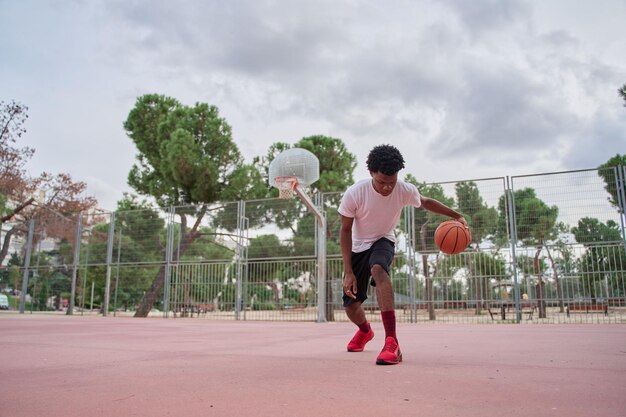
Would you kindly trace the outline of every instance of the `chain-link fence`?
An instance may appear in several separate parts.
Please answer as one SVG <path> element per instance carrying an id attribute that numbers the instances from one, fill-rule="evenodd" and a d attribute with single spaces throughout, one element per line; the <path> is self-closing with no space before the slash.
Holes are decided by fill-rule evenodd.
<path id="1" fill-rule="evenodd" d="M 324 193 L 313 196 L 316 206 L 324 212 L 326 223 L 321 230 L 317 219 L 300 200 L 265 199 L 194 206 L 84 214 L 78 219 L 60 219 L 56 222 L 31 220 L 27 234 L 13 236 L 15 252 L 0 267 L 0 284 L 11 296 L 11 307 L 24 312 L 45 310 L 81 314 L 206 318 L 218 320 L 270 320 L 347 321 L 341 305 L 343 268 L 339 244 L 340 221 L 337 211 L 342 193 Z M 434 230 L 444 218 L 419 208 L 406 207 L 396 232 L 398 239 L 391 275 L 395 292 L 396 316 L 400 322 L 539 323 L 593 322 L 626 323 L 626 258 L 624 234 L 624 167 L 603 170 L 586 170 L 417 185 L 422 194 L 438 199 L 462 212 L 471 225 L 472 241 L 464 253 L 445 256 L 434 246 Z M 373 287 L 364 306 L 371 322 L 381 320 Z"/>

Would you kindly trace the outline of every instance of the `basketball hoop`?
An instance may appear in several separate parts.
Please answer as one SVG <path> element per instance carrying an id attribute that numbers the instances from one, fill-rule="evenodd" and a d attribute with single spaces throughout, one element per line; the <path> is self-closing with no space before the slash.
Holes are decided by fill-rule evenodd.
<path id="1" fill-rule="evenodd" d="M 274 180 L 274 185 L 279 191 L 279 199 L 294 199 L 294 190 L 298 184 L 298 180 L 296 176 L 277 176 Z"/>

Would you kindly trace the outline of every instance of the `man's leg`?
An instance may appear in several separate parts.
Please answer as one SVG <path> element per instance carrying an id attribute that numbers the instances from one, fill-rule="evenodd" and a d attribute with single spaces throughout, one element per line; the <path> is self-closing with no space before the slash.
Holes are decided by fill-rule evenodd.
<path id="1" fill-rule="evenodd" d="M 394 298 L 394 293 L 390 277 L 383 267 L 377 264 L 372 267 L 372 276 L 376 284 L 377 298 L 385 331 L 385 337 L 393 337 L 397 342 Z"/>
<path id="2" fill-rule="evenodd" d="M 376 285 L 377 297 L 379 306 L 382 312 L 387 311 L 392 311 L 395 309 L 394 302 L 394 293 L 390 277 L 383 267 L 377 264 L 372 266 L 371 273 Z"/>
<path id="3" fill-rule="evenodd" d="M 345 307 L 346 315 L 355 325 L 360 326 L 366 322 L 366 316 L 364 311 L 362 307 L 362 302 L 353 302 L 353 303 Z"/>
<path id="4" fill-rule="evenodd" d="M 359 329 L 347 346 L 347 350 L 350 352 L 359 352 L 363 351 L 366 344 L 374 338 L 374 333 L 367 321 L 361 302 L 354 302 L 346 307 L 345 305 L 345 310 L 348 317 L 353 323 L 359 327 Z"/>
<path id="5" fill-rule="evenodd" d="M 357 280 L 357 285 L 356 300 L 345 294 L 343 296 L 343 305 L 345 309 L 347 317 L 359 328 L 350 342 L 348 343 L 347 350 L 351 352 L 359 352 L 363 351 L 366 344 L 374 338 L 374 333 L 367 319 L 362 306 L 363 301 L 367 299 L 368 282 L 370 273 L 369 262 L 368 264 L 369 255 L 369 251 L 358 253 L 352 253 L 351 261 L 353 270 Z"/>
<path id="6" fill-rule="evenodd" d="M 371 270 L 372 276 L 376 284 L 377 297 L 379 306 L 381 310 L 381 315 L 385 332 L 385 344 L 377 359 L 376 363 L 380 365 L 389 365 L 396 364 L 402 361 L 402 355 L 399 348 L 396 333 L 396 325 L 394 299 L 394 293 L 390 277 L 382 266 L 375 264 Z"/>

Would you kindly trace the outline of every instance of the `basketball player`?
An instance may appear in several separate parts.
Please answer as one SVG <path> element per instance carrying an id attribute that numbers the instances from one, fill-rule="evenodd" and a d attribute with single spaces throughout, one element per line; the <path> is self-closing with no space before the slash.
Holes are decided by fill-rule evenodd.
<path id="1" fill-rule="evenodd" d="M 367 299 L 368 285 L 372 277 L 371 285 L 375 287 L 385 333 L 384 347 L 377 358 L 376 365 L 391 365 L 401 362 L 402 356 L 396 334 L 396 323 L 394 307 L 394 293 L 388 271 L 394 255 L 396 241 L 394 231 L 404 206 L 410 205 L 428 210 L 458 220 L 467 227 L 467 223 L 462 215 L 438 201 L 421 195 L 415 186 L 398 179 L 398 173 L 404 166 L 404 160 L 399 150 L 390 145 L 381 145 L 373 148 L 367 157 L 367 165 L 371 178 L 360 181 L 348 188 L 343 197 L 339 209 L 341 220 L 340 243 L 344 267 L 343 296 L 343 304 L 348 318 L 359 328 L 347 347 L 348 352 L 361 352 L 369 341 L 373 339 L 374 333 L 361 305 Z"/>

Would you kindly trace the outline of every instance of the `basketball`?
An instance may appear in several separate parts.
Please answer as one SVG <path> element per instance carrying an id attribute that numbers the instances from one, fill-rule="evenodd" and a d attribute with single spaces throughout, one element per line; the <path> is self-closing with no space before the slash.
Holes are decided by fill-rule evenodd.
<path id="1" fill-rule="evenodd" d="M 449 220 L 441 223 L 437 228 L 435 232 L 435 244 L 441 251 L 447 254 L 457 254 L 463 252 L 469 244 L 471 240 L 471 233 L 461 222 L 454 220 Z"/>

